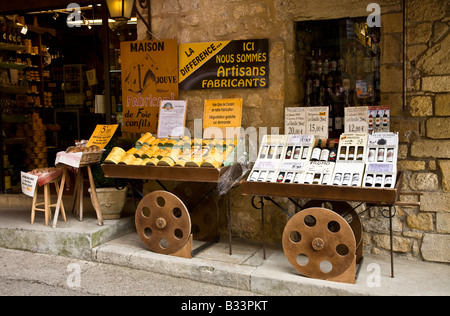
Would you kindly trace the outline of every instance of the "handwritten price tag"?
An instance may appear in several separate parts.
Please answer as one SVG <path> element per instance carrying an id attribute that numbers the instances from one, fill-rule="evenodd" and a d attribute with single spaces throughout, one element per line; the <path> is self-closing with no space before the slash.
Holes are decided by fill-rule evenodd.
<path id="1" fill-rule="evenodd" d="M 93 145 L 99 146 L 101 150 L 102 149 L 107 145 L 114 134 L 118 126 L 118 124 L 114 124 L 110 125 L 97 125 L 86 146 L 89 147 Z"/>

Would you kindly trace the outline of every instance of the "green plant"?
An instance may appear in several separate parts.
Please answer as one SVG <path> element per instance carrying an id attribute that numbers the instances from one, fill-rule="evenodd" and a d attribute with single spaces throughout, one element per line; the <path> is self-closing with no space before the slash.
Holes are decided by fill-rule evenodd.
<path id="1" fill-rule="evenodd" d="M 94 182 L 96 188 L 113 187 L 115 186 L 116 179 L 114 178 L 109 178 L 105 177 L 104 173 L 101 167 L 101 165 L 107 157 L 113 148 L 117 146 L 117 141 L 116 137 L 113 137 L 107 145 L 106 145 L 99 164 L 93 165 L 91 168 L 93 176 Z"/>

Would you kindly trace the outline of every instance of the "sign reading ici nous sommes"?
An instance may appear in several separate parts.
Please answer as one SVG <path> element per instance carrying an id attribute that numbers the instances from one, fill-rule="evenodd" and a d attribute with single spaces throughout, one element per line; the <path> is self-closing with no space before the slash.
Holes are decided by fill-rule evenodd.
<path id="1" fill-rule="evenodd" d="M 269 84 L 269 64 L 268 39 L 257 39 L 251 40 L 223 41 L 179 44 L 179 89 L 184 90 L 215 89 L 242 88 L 268 88 Z"/>

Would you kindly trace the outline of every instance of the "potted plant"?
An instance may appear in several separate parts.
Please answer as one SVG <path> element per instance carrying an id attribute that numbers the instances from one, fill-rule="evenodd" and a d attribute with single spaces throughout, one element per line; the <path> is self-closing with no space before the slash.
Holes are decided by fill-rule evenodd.
<path id="1" fill-rule="evenodd" d="M 116 188 L 116 179 L 110 178 L 106 178 L 102 169 L 101 165 L 104 161 L 112 149 L 118 143 L 114 136 L 106 147 L 99 164 L 97 164 L 91 167 L 99 204 L 103 219 L 107 220 L 110 219 L 116 219 L 120 218 L 127 198 L 127 186 L 120 188 Z M 92 200 L 92 195 L 91 188 L 88 189 L 91 196 L 91 202 Z"/>

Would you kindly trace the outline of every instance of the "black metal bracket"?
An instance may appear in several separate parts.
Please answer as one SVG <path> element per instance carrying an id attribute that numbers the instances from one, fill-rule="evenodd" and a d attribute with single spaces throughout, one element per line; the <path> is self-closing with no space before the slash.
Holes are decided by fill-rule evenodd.
<path id="1" fill-rule="evenodd" d="M 134 9 L 136 13 L 140 20 L 144 23 L 147 28 L 147 33 L 150 37 L 150 39 L 152 39 L 151 24 L 151 9 L 150 0 L 136 0 L 134 3 Z M 139 10 L 139 8 L 143 10 L 147 10 L 147 22 L 142 15 Z"/>

